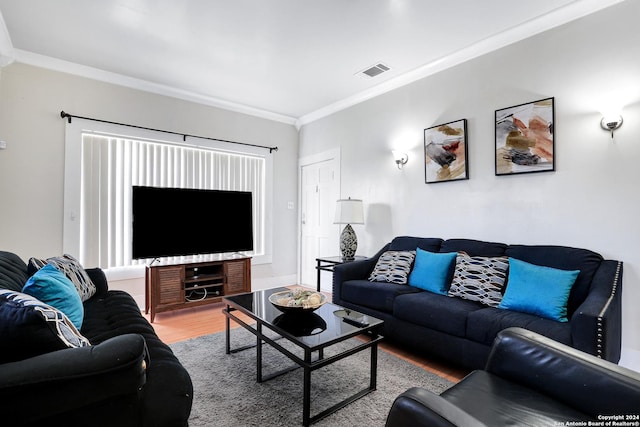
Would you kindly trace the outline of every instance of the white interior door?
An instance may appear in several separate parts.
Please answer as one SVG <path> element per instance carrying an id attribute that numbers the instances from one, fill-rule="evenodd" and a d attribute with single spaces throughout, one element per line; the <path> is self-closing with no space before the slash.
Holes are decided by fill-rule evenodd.
<path id="1" fill-rule="evenodd" d="M 339 187 L 338 174 L 339 158 L 334 157 L 301 166 L 301 234 L 300 267 L 300 283 L 305 286 L 315 288 L 317 283 L 316 258 L 324 256 L 334 256 L 339 254 L 339 226 L 333 223 L 336 201 L 339 197 Z M 321 289 L 331 291 L 331 273 L 321 272 Z"/>

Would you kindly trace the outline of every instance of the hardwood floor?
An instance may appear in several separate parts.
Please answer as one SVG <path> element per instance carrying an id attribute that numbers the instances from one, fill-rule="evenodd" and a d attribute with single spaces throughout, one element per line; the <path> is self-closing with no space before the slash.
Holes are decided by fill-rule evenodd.
<path id="1" fill-rule="evenodd" d="M 168 344 L 200 336 L 225 331 L 225 317 L 222 312 L 223 303 L 215 304 L 156 314 L 153 325 L 156 332 L 161 339 Z M 382 342 L 380 348 L 424 369 L 451 381 L 457 382 L 469 372 L 458 368 L 446 366 L 442 363 L 412 354 L 388 343 Z M 238 325 L 231 322 L 232 327 L 238 327 Z"/>

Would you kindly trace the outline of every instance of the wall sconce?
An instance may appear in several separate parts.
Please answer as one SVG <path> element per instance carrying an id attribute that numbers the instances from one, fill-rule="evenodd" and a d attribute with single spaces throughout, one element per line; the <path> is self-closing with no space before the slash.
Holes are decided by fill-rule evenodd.
<path id="1" fill-rule="evenodd" d="M 404 164 L 405 165 L 408 161 L 408 155 L 405 153 L 399 151 L 393 150 L 392 152 L 394 159 L 395 162 L 398 168 L 398 169 L 402 169 Z"/>
<path id="2" fill-rule="evenodd" d="M 606 116 L 602 118 L 601 123 L 602 128 L 611 132 L 611 137 L 614 138 L 614 130 L 620 128 L 623 122 L 623 117 L 619 115 L 617 116 Z"/>

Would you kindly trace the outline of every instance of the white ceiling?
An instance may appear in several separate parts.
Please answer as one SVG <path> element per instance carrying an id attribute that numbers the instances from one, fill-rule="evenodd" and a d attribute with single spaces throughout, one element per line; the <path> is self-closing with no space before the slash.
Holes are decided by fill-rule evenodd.
<path id="1" fill-rule="evenodd" d="M 616 0 L 217 0 L 0 0 L 0 66 L 15 61 L 36 65 L 300 125 L 464 61 L 622 1 Z M 374 78 L 357 76 L 358 72 L 379 62 L 389 65 L 391 70 Z"/>

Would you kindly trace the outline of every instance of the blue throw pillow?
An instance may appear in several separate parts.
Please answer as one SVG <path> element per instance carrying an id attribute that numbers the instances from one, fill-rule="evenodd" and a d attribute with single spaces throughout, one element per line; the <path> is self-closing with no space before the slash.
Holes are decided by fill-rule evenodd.
<path id="1" fill-rule="evenodd" d="M 427 251 L 417 248 L 415 261 L 413 269 L 409 276 L 408 285 L 438 294 L 447 295 L 450 284 L 450 279 L 452 267 L 455 262 L 457 254 L 456 252 L 446 253 L 436 253 Z"/>
<path id="2" fill-rule="evenodd" d="M 30 277 L 21 292 L 30 295 L 43 302 L 59 310 L 65 314 L 78 330 L 81 328 L 84 315 L 84 307 L 75 286 L 63 273 L 58 270 L 51 264 L 47 264 Z"/>
<path id="3" fill-rule="evenodd" d="M 504 296 L 497 308 L 506 309 L 538 315 L 542 317 L 562 322 L 567 322 L 567 303 L 571 289 L 577 278 L 579 270 L 570 271 L 535 265 L 509 257 L 509 270 L 507 286 Z"/>

